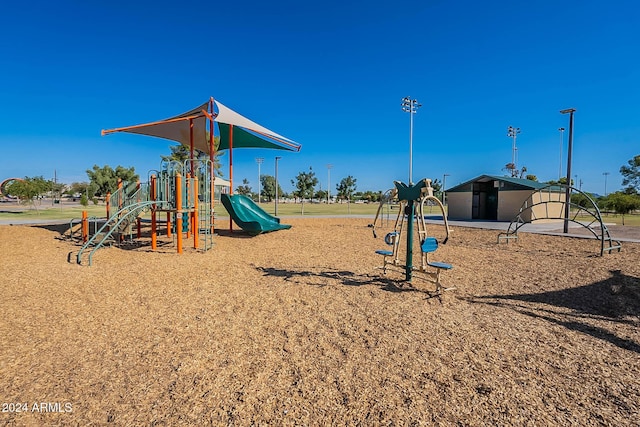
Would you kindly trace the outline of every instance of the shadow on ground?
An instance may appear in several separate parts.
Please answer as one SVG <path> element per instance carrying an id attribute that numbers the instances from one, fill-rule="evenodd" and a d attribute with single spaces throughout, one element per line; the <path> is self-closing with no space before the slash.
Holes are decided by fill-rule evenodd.
<path id="1" fill-rule="evenodd" d="M 608 279 L 592 283 L 584 286 L 556 291 L 530 294 L 491 295 L 468 298 L 470 303 L 486 304 L 511 309 L 519 313 L 535 318 L 542 319 L 591 336 L 628 350 L 640 353 L 640 344 L 630 339 L 622 338 L 602 327 L 589 324 L 593 320 L 624 324 L 635 327 L 640 326 L 640 278 L 623 274 L 618 270 L 612 270 Z"/>
<path id="2" fill-rule="evenodd" d="M 326 281 L 333 280 L 345 286 L 359 286 L 370 285 L 377 286 L 385 291 L 392 292 L 418 292 L 426 294 L 428 298 L 440 296 L 434 292 L 423 289 L 419 289 L 400 281 L 396 281 L 386 277 L 366 275 L 367 276 L 358 275 L 350 271 L 340 270 L 333 270 L 325 268 L 319 268 L 318 271 L 286 269 L 280 269 L 268 267 L 254 267 L 265 276 L 279 277 L 286 281 L 298 283 L 306 278 L 306 282 L 303 284 L 314 286 L 327 286 Z"/>

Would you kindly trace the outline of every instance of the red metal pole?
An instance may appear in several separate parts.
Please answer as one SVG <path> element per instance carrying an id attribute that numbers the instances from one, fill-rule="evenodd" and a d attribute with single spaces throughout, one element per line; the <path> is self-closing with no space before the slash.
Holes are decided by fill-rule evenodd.
<path id="1" fill-rule="evenodd" d="M 118 210 L 122 209 L 123 198 L 122 195 L 122 191 L 120 191 L 120 195 L 118 199 Z M 118 178 L 117 182 L 117 186 L 118 190 L 121 190 L 123 186 L 123 184 L 121 178 Z"/>

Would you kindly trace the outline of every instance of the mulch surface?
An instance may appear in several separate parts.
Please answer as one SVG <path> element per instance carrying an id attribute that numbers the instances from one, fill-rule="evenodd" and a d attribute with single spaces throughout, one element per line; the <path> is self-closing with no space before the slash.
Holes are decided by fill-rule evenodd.
<path id="1" fill-rule="evenodd" d="M 154 253 L 146 246 L 135 249 L 105 248 L 96 253 L 92 267 L 67 262 L 67 256 L 79 246 L 61 238 L 58 226 L 0 226 L 1 337 L 0 354 L 0 424 L 21 425 L 581 425 L 637 426 L 640 419 L 640 243 L 623 243 L 623 251 L 599 257 L 599 243 L 593 240 L 522 233 L 516 242 L 496 244 L 498 231 L 454 227 L 450 240 L 431 257 L 455 266 L 442 275 L 444 285 L 457 288 L 433 297 L 433 285 L 416 272 L 412 284 L 402 284 L 403 272 L 381 273 L 382 258 L 373 251 L 387 248 L 381 236 L 374 240 L 366 219 L 291 219 L 292 229 L 251 237 L 221 229 L 213 250 L 203 253 L 188 249 L 178 256 L 170 244 Z M 26 403 L 27 411 L 17 412 L 15 403 Z M 430 234 L 443 238 L 437 225 Z"/>

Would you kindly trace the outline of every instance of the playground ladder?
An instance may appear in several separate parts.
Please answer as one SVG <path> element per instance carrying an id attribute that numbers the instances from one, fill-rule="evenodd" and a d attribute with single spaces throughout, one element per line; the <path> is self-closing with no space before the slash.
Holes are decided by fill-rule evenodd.
<path id="1" fill-rule="evenodd" d="M 82 264 L 83 255 L 89 248 L 93 248 L 88 255 L 88 264 L 91 265 L 93 254 L 101 247 L 108 243 L 114 243 L 114 233 L 118 238 L 126 231 L 130 231 L 132 222 L 140 215 L 151 208 L 155 202 L 151 201 L 144 201 L 133 204 L 131 204 L 121 209 L 111 216 L 95 234 L 82 246 L 77 255 L 77 263 Z"/>

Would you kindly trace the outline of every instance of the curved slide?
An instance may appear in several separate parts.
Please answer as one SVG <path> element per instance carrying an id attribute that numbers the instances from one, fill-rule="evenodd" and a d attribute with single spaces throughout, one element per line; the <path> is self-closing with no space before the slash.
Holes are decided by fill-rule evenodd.
<path id="1" fill-rule="evenodd" d="M 256 204 L 248 197 L 243 195 L 235 195 L 221 194 L 221 201 L 235 223 L 245 231 L 252 235 L 256 235 L 267 232 L 291 228 L 291 225 L 281 224 L 280 219 L 269 214 Z"/>

